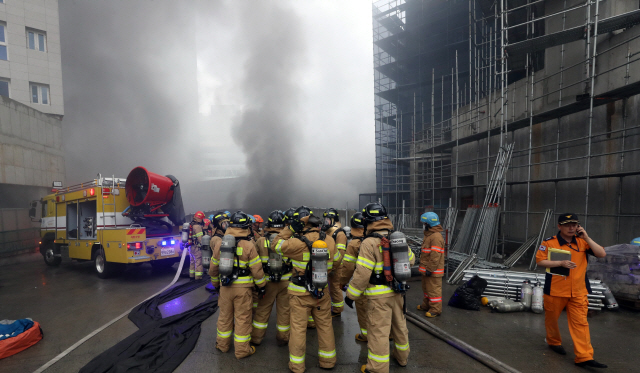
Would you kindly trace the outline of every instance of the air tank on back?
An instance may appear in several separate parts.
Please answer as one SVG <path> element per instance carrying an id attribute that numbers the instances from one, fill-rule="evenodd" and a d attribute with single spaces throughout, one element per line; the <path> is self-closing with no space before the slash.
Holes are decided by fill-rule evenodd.
<path id="1" fill-rule="evenodd" d="M 211 236 L 205 234 L 202 238 L 201 249 L 202 257 L 202 261 L 203 267 L 208 268 L 209 268 L 212 254 L 211 250 L 210 245 Z"/>
<path id="2" fill-rule="evenodd" d="M 394 272 L 394 276 L 397 281 L 404 283 L 411 278 L 411 268 L 408 253 L 409 249 L 406 240 L 406 236 L 400 232 L 394 232 L 389 236 L 392 259 L 392 264 Z"/>
<path id="3" fill-rule="evenodd" d="M 187 222 L 182 225 L 181 238 L 182 243 L 186 245 L 188 242 L 189 238 L 190 224 Z"/>
<path id="4" fill-rule="evenodd" d="M 234 236 L 230 235 L 223 235 L 220 251 L 219 272 L 221 276 L 227 277 L 231 276 L 233 272 L 234 260 L 236 248 L 236 240 Z"/>
<path id="5" fill-rule="evenodd" d="M 277 235 L 274 233 L 265 235 L 265 241 L 266 239 L 269 246 L 269 258 L 267 263 L 269 270 L 271 274 L 275 275 L 280 273 L 282 269 L 282 256 L 278 254 L 278 253 L 271 249 L 271 244 Z"/>
<path id="6" fill-rule="evenodd" d="M 328 269 L 329 251 L 326 242 L 317 239 L 312 245 L 311 259 L 312 279 L 312 284 L 316 290 L 322 290 L 328 285 Z"/>

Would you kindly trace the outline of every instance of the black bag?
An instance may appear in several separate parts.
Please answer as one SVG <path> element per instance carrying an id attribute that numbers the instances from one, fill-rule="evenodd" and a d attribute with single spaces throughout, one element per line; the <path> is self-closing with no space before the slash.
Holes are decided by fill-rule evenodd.
<path id="1" fill-rule="evenodd" d="M 481 278 L 476 275 L 468 281 L 456 289 L 456 290 L 450 299 L 447 305 L 454 307 L 470 310 L 479 310 L 481 303 L 480 298 L 487 285 L 487 281 Z"/>

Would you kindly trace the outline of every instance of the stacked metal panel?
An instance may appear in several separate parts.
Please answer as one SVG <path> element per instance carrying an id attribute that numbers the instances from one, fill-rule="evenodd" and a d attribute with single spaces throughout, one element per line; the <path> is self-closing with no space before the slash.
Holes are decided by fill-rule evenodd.
<path id="1" fill-rule="evenodd" d="M 498 204 L 490 204 L 486 210 L 485 221 L 480 242 L 477 253 L 477 257 L 480 259 L 489 260 L 493 254 L 496 244 L 500 209 Z"/>
<path id="2" fill-rule="evenodd" d="M 488 283 L 483 295 L 491 295 L 500 296 L 519 301 L 522 284 L 525 280 L 529 280 L 533 284 L 539 282 L 540 286 L 544 286 L 545 280 L 545 274 L 532 272 L 520 272 L 497 270 L 471 269 L 463 270 L 464 274 L 463 280 L 467 281 L 476 275 L 486 280 Z M 589 304 L 588 308 L 594 310 L 601 310 L 604 306 L 603 301 L 605 297 L 603 293 L 605 289 L 603 282 L 599 280 L 590 280 L 590 285 L 593 293 L 588 295 Z"/>
<path id="3" fill-rule="evenodd" d="M 475 227 L 477 223 L 478 213 L 480 209 L 479 206 L 474 205 L 468 207 L 462 225 L 461 229 L 458 235 L 453 247 L 453 251 L 463 253 L 468 253 L 470 241 Z"/>

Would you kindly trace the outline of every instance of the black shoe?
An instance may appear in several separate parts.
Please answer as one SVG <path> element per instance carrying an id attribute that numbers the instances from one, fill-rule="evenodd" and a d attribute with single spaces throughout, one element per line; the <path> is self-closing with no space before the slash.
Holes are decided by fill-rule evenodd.
<path id="1" fill-rule="evenodd" d="M 189 281 L 191 282 L 195 281 L 195 278 L 193 277 L 189 277 Z"/>
<path id="2" fill-rule="evenodd" d="M 598 363 L 597 361 L 593 360 L 588 360 L 583 362 L 577 363 L 575 363 L 576 366 L 583 367 L 603 368 L 607 368 L 608 366 L 604 364 Z"/>
<path id="3" fill-rule="evenodd" d="M 551 350 L 561 355 L 565 355 L 567 354 L 565 349 L 564 349 L 562 345 L 548 345 Z"/>

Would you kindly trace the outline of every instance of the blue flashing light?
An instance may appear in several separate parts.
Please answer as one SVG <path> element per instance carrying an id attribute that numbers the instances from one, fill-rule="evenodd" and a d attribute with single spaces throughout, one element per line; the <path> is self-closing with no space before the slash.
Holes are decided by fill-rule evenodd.
<path id="1" fill-rule="evenodd" d="M 162 241 L 162 246 L 166 246 L 167 245 L 167 241 Z"/>
<path id="2" fill-rule="evenodd" d="M 175 244 L 175 240 L 171 240 L 171 245 L 174 245 Z"/>

